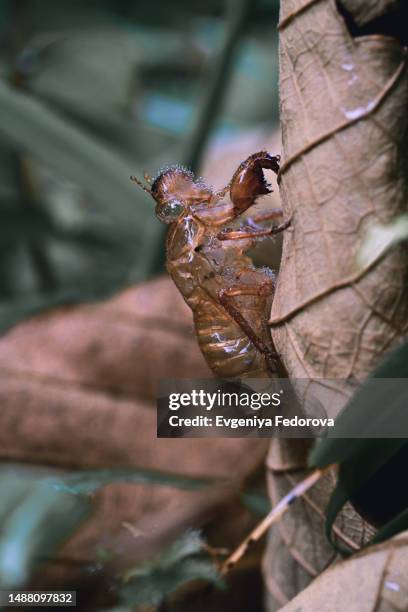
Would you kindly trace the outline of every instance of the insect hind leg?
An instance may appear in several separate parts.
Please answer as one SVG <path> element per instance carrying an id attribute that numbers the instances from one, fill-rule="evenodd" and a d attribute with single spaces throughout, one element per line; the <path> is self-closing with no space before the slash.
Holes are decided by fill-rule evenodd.
<path id="1" fill-rule="evenodd" d="M 272 293 L 273 289 L 268 282 L 260 285 L 233 286 L 219 292 L 218 297 L 221 304 L 224 308 L 246 335 L 259 352 L 263 355 L 269 368 L 273 373 L 277 373 L 276 363 L 280 356 L 267 345 L 250 323 L 243 315 L 238 307 L 234 303 L 234 298 L 238 296 L 251 295 L 264 297 Z"/>

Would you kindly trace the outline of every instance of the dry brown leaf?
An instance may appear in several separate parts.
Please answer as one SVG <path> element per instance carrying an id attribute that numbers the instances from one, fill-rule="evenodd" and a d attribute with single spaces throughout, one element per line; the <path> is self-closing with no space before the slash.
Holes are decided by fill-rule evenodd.
<path id="1" fill-rule="evenodd" d="M 127 290 L 105 303 L 57 309 L 21 323 L 0 340 L 0 393 L 2 405 L 0 416 L 0 459 L 53 469 L 89 469 L 101 467 L 131 467 L 150 468 L 185 474 L 231 479 L 235 485 L 198 492 L 183 491 L 168 487 L 121 484 L 110 485 L 96 495 L 94 516 L 63 549 L 59 561 L 41 575 L 42 585 L 63 584 L 70 578 L 77 585 L 90 577 L 84 566 L 96 560 L 98 548 L 114 552 L 113 570 L 129 564 L 188 526 L 206 524 L 221 506 L 228 504 L 235 486 L 259 466 L 265 453 L 265 442 L 261 440 L 217 439 L 157 439 L 155 405 L 157 381 L 161 377 L 205 377 L 211 375 L 198 349 L 193 330 L 191 314 L 171 281 L 166 277 Z M 234 546 L 253 524 L 253 517 L 241 513 L 234 533 L 230 530 L 223 545 Z M 137 539 L 124 523 L 129 523 L 141 534 Z"/>
<path id="2" fill-rule="evenodd" d="M 348 560 L 334 565 L 320 576 L 306 589 L 285 606 L 281 608 L 281 612 L 313 612 L 317 610 L 336 612 L 405 612 L 408 608 L 408 591 L 406 578 L 408 570 L 408 532 L 404 533 L 378 546 L 370 548 L 352 557 Z"/>
<path id="3" fill-rule="evenodd" d="M 371 269 L 359 274 L 355 272 L 355 256 L 363 241 L 365 228 L 373 221 L 387 222 L 407 207 L 407 112 L 408 81 L 405 52 L 396 40 L 378 35 L 352 39 L 333 0 L 287 0 L 282 3 L 280 34 L 281 90 L 281 111 L 283 150 L 283 165 L 281 169 L 281 196 L 286 215 L 292 215 L 292 230 L 286 233 L 279 279 L 271 315 L 273 338 L 291 378 L 361 378 L 371 371 L 385 351 L 405 333 L 408 319 L 407 260 L 403 248 L 396 249 Z"/>
<path id="4" fill-rule="evenodd" d="M 52 380 L 55 386 L 72 387 L 72 383 L 79 389 L 118 395 L 125 398 L 155 400 L 157 379 L 161 376 L 212 376 L 196 346 L 195 335 L 190 312 L 169 279 L 160 279 L 128 290 L 104 303 L 61 308 L 36 317 L 17 326 L 0 340 L 0 371 L 39 384 L 43 379 L 49 384 Z"/>
<path id="5" fill-rule="evenodd" d="M 282 0 L 280 26 L 280 85 L 283 156 L 280 190 L 285 216 L 292 216 L 292 227 L 285 233 L 282 260 L 271 316 L 271 334 L 291 378 L 350 380 L 349 384 L 336 383 L 336 402 L 330 402 L 336 414 L 352 391 L 353 380 L 366 377 L 387 350 L 406 333 L 408 317 L 408 260 L 404 248 L 395 249 L 367 270 L 356 271 L 355 256 L 362 243 L 367 226 L 374 221 L 386 222 L 407 209 L 407 105 L 408 85 L 406 52 L 396 40 L 379 35 L 352 38 L 334 0 Z M 272 532 L 264 565 L 265 578 L 269 593 L 268 611 L 272 612 L 306 586 L 333 558 L 323 534 L 323 513 L 332 485 L 328 478 L 321 485 L 318 494 L 314 492 Z M 270 451 L 271 470 L 268 481 L 272 498 L 287 491 L 292 477 L 300 478 L 299 441 L 280 442 L 274 439 Z M 348 507 L 340 516 L 337 527 L 353 547 L 365 542 L 370 528 Z M 347 9 L 360 25 L 391 7 L 389 2 L 366 2 L 346 0 Z"/>

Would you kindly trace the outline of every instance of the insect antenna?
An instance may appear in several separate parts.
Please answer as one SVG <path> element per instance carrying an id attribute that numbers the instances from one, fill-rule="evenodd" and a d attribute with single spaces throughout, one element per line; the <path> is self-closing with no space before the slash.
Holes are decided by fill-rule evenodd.
<path id="1" fill-rule="evenodd" d="M 134 182 L 139 186 L 147 193 L 150 195 L 151 195 L 151 190 L 150 188 L 145 186 L 136 176 L 130 176 L 130 180 Z M 147 180 L 146 176 L 145 179 L 146 180 Z"/>

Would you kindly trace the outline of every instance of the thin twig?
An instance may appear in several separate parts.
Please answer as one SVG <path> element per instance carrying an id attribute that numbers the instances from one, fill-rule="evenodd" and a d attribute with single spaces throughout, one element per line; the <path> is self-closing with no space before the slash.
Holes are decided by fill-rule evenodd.
<path id="1" fill-rule="evenodd" d="M 193 133 L 190 137 L 188 147 L 183 161 L 194 173 L 198 170 L 201 160 L 209 139 L 211 132 L 220 110 L 228 87 L 239 43 L 250 13 L 252 5 L 251 0 L 227 0 L 226 31 L 224 43 L 214 64 L 207 88 Z"/>
<path id="2" fill-rule="evenodd" d="M 237 548 L 224 563 L 220 572 L 224 575 L 238 562 L 247 551 L 250 546 L 259 540 L 274 523 L 278 521 L 294 502 L 299 498 L 321 478 L 327 471 L 333 467 L 331 464 L 323 469 L 318 469 L 314 471 L 306 478 L 299 483 L 286 495 L 281 499 L 278 503 Z"/>

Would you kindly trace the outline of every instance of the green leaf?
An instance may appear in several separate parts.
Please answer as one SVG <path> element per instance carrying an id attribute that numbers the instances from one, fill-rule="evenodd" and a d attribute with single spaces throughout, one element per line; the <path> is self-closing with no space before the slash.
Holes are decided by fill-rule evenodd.
<path id="1" fill-rule="evenodd" d="M 58 492 L 45 484 L 16 474 L 7 474 L 0 476 L 0 588 L 20 588 L 27 582 L 36 565 L 54 552 L 88 516 L 90 511 L 89 503 L 85 499 Z"/>
<path id="2" fill-rule="evenodd" d="M 320 440 L 310 455 L 308 464 L 312 467 L 323 468 L 332 464 L 339 464 L 339 477 L 326 511 L 326 533 L 329 539 L 340 552 L 349 553 L 332 539 L 332 526 L 339 512 L 347 501 L 353 498 L 372 477 L 382 468 L 408 443 L 407 438 L 383 437 L 399 431 L 407 432 L 407 421 L 406 408 L 408 400 L 408 390 L 406 382 L 408 375 L 408 342 L 393 351 L 356 392 L 336 420 L 333 436 L 340 436 Z M 355 432 L 365 432 L 366 438 L 351 438 Z"/>
<path id="3" fill-rule="evenodd" d="M 376 472 L 386 464 L 401 448 L 408 443 L 405 439 L 384 439 L 380 440 L 368 440 L 364 446 L 364 450 L 357 458 L 353 458 L 340 464 L 338 479 L 336 486 L 329 501 L 326 511 L 325 533 L 329 540 L 339 553 L 348 555 L 351 551 L 345 548 L 333 538 L 332 527 L 337 516 L 346 502 L 350 500 Z"/>
<path id="4" fill-rule="evenodd" d="M 33 37 L 24 53 L 34 54 L 40 67 L 28 80 L 28 87 L 35 95 L 60 104 L 65 107 L 79 110 L 85 116 L 100 115 L 100 119 L 112 112 L 127 114 L 130 108 L 131 101 L 135 96 L 135 67 L 140 55 L 135 36 L 123 27 L 107 25 L 78 30 L 64 30 L 57 33 Z"/>
<path id="5" fill-rule="evenodd" d="M 101 299 L 126 285 L 145 279 L 154 268 L 162 241 L 161 226 L 154 217 L 152 203 L 128 178 L 136 169 L 115 151 L 107 147 L 41 103 L 13 89 L 0 81 L 0 111 L 2 118 L 0 129 L 9 139 L 9 147 L 1 150 L 2 161 L 8 162 L 1 168 L 2 179 L 0 217 L 0 252 L 2 256 L 0 286 L 0 334 L 19 319 L 57 305 Z M 16 153 L 11 147 L 11 143 L 30 153 L 43 164 L 79 185 L 71 199 L 63 189 L 63 182 L 53 175 L 44 189 L 34 194 L 32 202 L 24 203 L 22 190 L 17 181 L 16 164 Z M 30 168 L 38 187 L 44 183 L 36 165 Z M 92 196 L 94 205 L 88 199 L 85 207 L 83 190 Z M 48 197 L 49 201 L 45 208 L 42 201 Z"/>
<path id="6" fill-rule="evenodd" d="M 54 552 L 58 547 L 89 515 L 90 507 L 87 497 L 104 486 L 117 482 L 131 482 L 141 484 L 168 486 L 189 490 L 199 490 L 222 481 L 206 478 L 198 478 L 146 469 L 108 469 L 71 473 L 57 477 L 53 476 L 41 477 L 6 471 L 0 474 L 0 588 L 18 588 L 26 583 L 36 565 Z M 200 577 L 211 579 L 213 575 L 209 562 L 194 556 L 202 552 L 202 541 L 197 532 L 190 532 L 174 544 L 168 552 L 161 560 L 161 568 L 186 560 L 184 566 L 177 569 L 172 580 L 184 576 Z M 138 569 L 132 575 L 139 575 Z"/>
<path id="7" fill-rule="evenodd" d="M 408 529 L 408 507 L 380 529 L 378 531 L 372 539 L 371 544 L 376 544 L 384 541 L 392 537 L 397 534 L 402 532 Z"/>
<path id="8" fill-rule="evenodd" d="M 23 317 L 48 307 L 60 304 L 99 299 L 128 283 L 134 258 L 132 246 L 126 242 L 118 244 L 112 241 L 110 236 L 86 227 L 64 227 L 58 224 L 39 206 L 26 207 L 22 206 L 0 207 L 0 333 Z"/>
<path id="9" fill-rule="evenodd" d="M 135 258 L 139 253 L 138 264 L 140 278 L 149 271 L 155 254 L 152 248 L 160 234 L 159 225 L 154 218 L 151 202 L 128 180 L 131 174 L 142 174 L 116 151 L 110 149 L 91 137 L 48 107 L 31 97 L 21 93 L 0 81 L 0 113 L 2 117 L 0 132 L 18 147 L 30 153 L 34 158 L 51 167 L 62 176 L 69 178 L 81 187 L 94 198 L 96 204 L 105 215 L 104 220 L 94 215 L 94 225 L 102 223 L 105 230 L 109 230 L 114 236 L 117 231 L 120 235 L 138 237 L 135 249 Z"/>
<path id="10" fill-rule="evenodd" d="M 197 478 L 168 472 L 164 472 L 157 470 L 128 468 L 130 469 L 106 469 L 73 473 L 58 477 L 47 478 L 46 482 L 52 486 L 57 491 L 67 492 L 75 494 L 86 495 L 92 494 L 100 488 L 113 483 L 120 482 L 130 482 L 141 484 L 167 486 L 188 490 L 199 490 L 212 485 L 221 483 L 223 481 L 207 478 Z"/>
<path id="11" fill-rule="evenodd" d="M 71 197 L 61 198 L 61 191 L 56 191 L 61 182 L 54 179 L 48 187 L 50 200 L 48 207 L 43 206 L 43 192 L 34 194 L 32 199 L 25 198 L 24 189 L 18 183 L 19 174 L 15 169 L 21 165 L 17 155 L 9 146 L 0 148 L 0 333 L 16 322 L 20 318 L 58 304 L 99 299 L 133 280 L 131 272 L 135 263 L 134 240 L 130 241 L 85 222 L 80 211 L 83 197 L 78 188 L 72 189 Z M 41 183 L 39 173 L 35 171 L 35 182 L 37 186 Z M 31 175 L 38 167 L 29 167 Z"/>
<path id="12" fill-rule="evenodd" d="M 364 241 L 357 255 L 357 264 L 359 268 L 364 269 L 371 265 L 380 258 L 391 248 L 400 242 L 408 239 L 408 214 L 398 216 L 392 223 L 384 224 L 376 224 L 369 227 Z"/>
<path id="13" fill-rule="evenodd" d="M 338 437 L 328 438 L 321 440 L 312 451 L 309 457 L 309 465 L 313 467 L 322 468 L 334 463 L 341 463 L 351 459 L 356 459 L 367 450 L 372 452 L 371 448 L 378 448 L 380 453 L 383 442 L 381 437 L 387 435 L 388 423 L 393 431 L 406 431 L 407 425 L 406 411 L 407 387 L 405 380 L 398 381 L 398 379 L 408 379 L 408 343 L 404 343 L 392 352 L 356 392 L 336 419 L 333 435 Z M 395 445 L 395 453 L 405 441 L 399 437 L 389 442 L 391 448 Z M 359 432 L 366 431 L 367 437 L 353 439 L 347 436 L 352 436 L 355 431 Z M 369 439 L 376 437 L 381 439 L 375 440 Z"/>
<path id="14" fill-rule="evenodd" d="M 173 543 L 169 548 L 144 565 L 131 569 L 124 577 L 125 582 L 119 591 L 119 597 L 122 604 L 136 606 L 144 604 L 158 606 L 167 596 L 175 591 L 184 584 L 197 579 L 208 581 L 221 588 L 225 586 L 218 571 L 213 562 L 204 551 L 204 543 L 198 531 L 190 530 Z"/>

